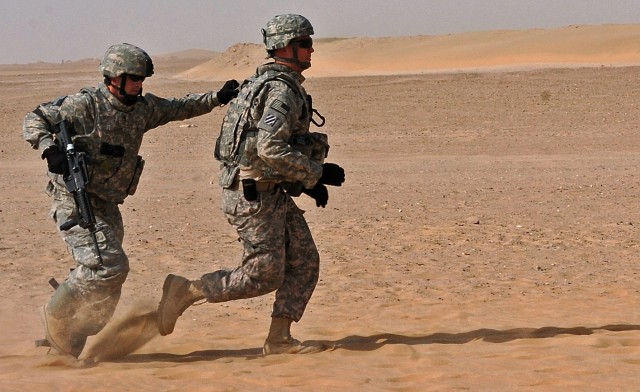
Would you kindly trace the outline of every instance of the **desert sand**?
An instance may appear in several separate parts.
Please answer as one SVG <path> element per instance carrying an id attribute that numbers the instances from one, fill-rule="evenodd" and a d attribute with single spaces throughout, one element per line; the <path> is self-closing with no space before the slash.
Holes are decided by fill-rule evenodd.
<path id="1" fill-rule="evenodd" d="M 345 167 L 348 179 L 342 188 L 331 188 L 328 207 L 320 209 L 307 197 L 299 197 L 322 257 L 321 278 L 304 318 L 292 328 L 296 338 L 330 344 L 333 350 L 306 356 L 261 356 L 261 348 L 269 325 L 272 295 L 229 303 L 196 305 L 185 312 L 172 335 L 159 338 L 146 323 L 138 332 L 149 342 L 127 356 L 118 355 L 99 335 L 91 338 L 86 351 L 99 360 L 92 364 L 70 362 L 33 343 L 44 335 L 37 311 L 51 297 L 50 276 L 62 281 L 73 264 L 47 215 L 51 202 L 44 192 L 46 166 L 22 138 L 22 119 L 36 104 L 99 82 L 96 60 L 56 64 L 0 65 L 1 132 L 0 173 L 4 195 L 0 210 L 0 391 L 348 391 L 532 391 L 637 390 L 640 366 L 639 261 L 640 138 L 639 127 L 640 26 L 571 26 L 564 29 L 474 33 L 438 37 L 319 39 L 305 85 L 328 124 L 319 130 L 328 134 L 331 145 L 329 160 Z M 241 246 L 220 210 L 217 164 L 211 153 L 225 108 L 200 117 L 150 131 L 141 149 L 147 163 L 137 194 L 122 204 L 131 269 L 114 322 L 130 314 L 152 314 L 168 272 L 192 277 L 240 262 Z M 252 44 L 238 44 L 225 53 L 198 51 L 156 56 L 156 75 L 145 82 L 145 90 L 167 97 L 218 88 L 227 77 L 244 78 L 264 59 Z"/>

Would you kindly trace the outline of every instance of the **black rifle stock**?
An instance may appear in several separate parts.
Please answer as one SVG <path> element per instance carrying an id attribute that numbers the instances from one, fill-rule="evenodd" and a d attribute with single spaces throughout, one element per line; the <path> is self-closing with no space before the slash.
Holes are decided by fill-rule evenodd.
<path id="1" fill-rule="evenodd" d="M 68 173 L 63 176 L 67 190 L 72 194 L 77 208 L 78 214 L 60 225 L 61 230 L 66 231 L 76 226 L 89 230 L 92 238 L 99 263 L 102 264 L 102 259 L 96 235 L 97 231 L 95 215 L 92 210 L 90 196 L 87 191 L 88 181 L 88 177 L 85 159 L 85 153 L 76 151 L 66 120 L 64 120 L 55 126 L 56 130 L 54 132 L 59 142 L 59 147 L 65 152 L 68 166 Z"/>

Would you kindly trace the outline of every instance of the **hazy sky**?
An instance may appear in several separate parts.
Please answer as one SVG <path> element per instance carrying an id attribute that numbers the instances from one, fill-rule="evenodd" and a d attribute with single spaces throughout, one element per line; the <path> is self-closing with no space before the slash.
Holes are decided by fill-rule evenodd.
<path id="1" fill-rule="evenodd" d="M 0 64 L 100 58 L 109 45 L 120 42 L 130 42 L 143 48 L 152 55 L 195 48 L 221 51 L 238 42 L 261 42 L 260 29 L 272 16 L 283 13 L 298 13 L 310 18 L 318 37 L 388 36 L 409 35 L 435 35 L 486 30 L 560 27 L 575 24 L 640 24 L 640 0 L 374 0 L 241 0 L 225 1 L 201 0 L 5 0 L 0 15 Z"/>

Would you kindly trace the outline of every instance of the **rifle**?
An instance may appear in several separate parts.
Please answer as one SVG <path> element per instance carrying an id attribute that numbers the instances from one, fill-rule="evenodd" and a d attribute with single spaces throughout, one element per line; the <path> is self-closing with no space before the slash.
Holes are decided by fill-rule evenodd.
<path id="1" fill-rule="evenodd" d="M 91 206 L 90 196 L 87 191 L 88 181 L 88 177 L 85 159 L 85 153 L 76 151 L 66 120 L 64 120 L 54 126 L 54 132 L 59 143 L 59 147 L 65 152 L 68 166 L 68 173 L 63 176 L 64 181 L 67 189 L 73 196 L 78 212 L 78 214 L 60 225 L 60 230 L 66 231 L 76 226 L 89 230 L 91 235 L 99 264 L 102 265 L 103 261 L 101 255 L 96 234 L 99 230 L 96 226 L 96 219 Z"/>

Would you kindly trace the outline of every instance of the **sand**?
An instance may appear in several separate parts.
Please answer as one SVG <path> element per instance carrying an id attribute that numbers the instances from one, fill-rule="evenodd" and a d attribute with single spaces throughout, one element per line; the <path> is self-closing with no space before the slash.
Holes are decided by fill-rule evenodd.
<path id="1" fill-rule="evenodd" d="M 93 363 L 64 360 L 33 344 L 43 335 L 37 309 L 52 296 L 48 278 L 64 279 L 72 263 L 47 214 L 51 203 L 44 192 L 46 166 L 21 138 L 22 116 L 41 102 L 98 82 L 95 61 L 50 65 L 0 66 L 0 129 L 4 142 L 0 150 L 0 174 L 5 196 L 0 206 L 0 331 L 0 390 L 5 391 L 295 391 L 441 391 L 445 390 L 532 391 L 636 390 L 640 360 L 640 317 L 634 310 L 638 303 L 640 163 L 638 59 L 610 57 L 584 49 L 572 65 L 550 55 L 543 64 L 503 61 L 493 70 L 467 56 L 465 68 L 451 65 L 450 71 L 389 69 L 311 77 L 304 83 L 324 117 L 331 144 L 329 160 L 344 165 L 348 179 L 342 188 L 331 188 L 328 208 L 320 209 L 306 197 L 299 198 L 322 256 L 321 278 L 304 318 L 292 328 L 296 338 L 332 345 L 334 350 L 306 356 L 261 356 L 261 349 L 269 324 L 272 296 L 220 304 L 205 304 L 187 309 L 172 335 L 160 338 L 147 325 L 137 333 L 148 342 L 124 357 L 102 334 L 91 338 L 85 355 L 98 359 Z M 241 251 L 236 234 L 223 217 L 212 150 L 224 111 L 218 108 L 208 115 L 167 125 L 149 133 L 141 149 L 147 163 L 137 194 L 122 205 L 131 270 L 113 323 L 152 314 L 167 273 L 176 273 L 193 278 L 221 267 L 237 266 Z M 218 87 L 226 68 L 203 67 L 209 54 L 198 56 L 165 56 L 157 61 L 157 75 L 145 82 L 145 89 L 166 97 Z M 638 26 L 605 26 L 613 37 L 637 34 Z M 330 69 L 331 58 L 318 47 L 314 56 L 320 73 Z M 519 45 L 537 46 L 538 34 L 549 37 L 550 31 L 531 31 L 529 41 L 521 31 Z M 625 52 L 628 39 L 612 42 L 607 52 Z M 580 47 L 594 49 L 587 33 Z M 187 78 L 199 67 L 210 73 Z M 423 53 L 424 59 L 438 57 L 436 50 Z M 248 75 L 239 66 L 238 79 Z M 396 40 L 408 44 L 419 38 Z"/>

